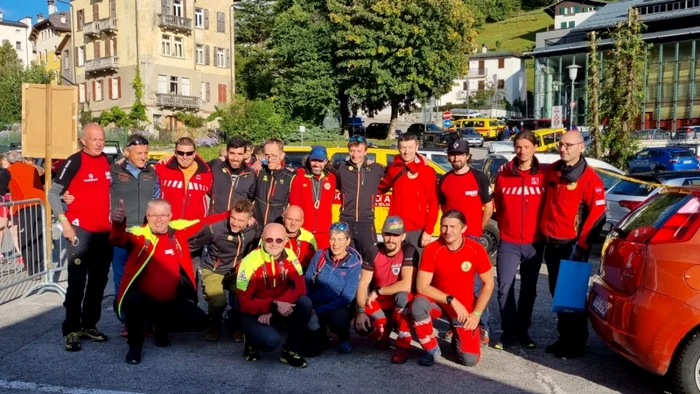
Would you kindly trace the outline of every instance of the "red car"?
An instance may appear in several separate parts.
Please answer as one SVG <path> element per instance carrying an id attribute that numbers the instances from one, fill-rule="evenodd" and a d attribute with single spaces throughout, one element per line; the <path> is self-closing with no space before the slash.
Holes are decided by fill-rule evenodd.
<path id="1" fill-rule="evenodd" d="M 700 186 L 672 188 L 653 197 L 628 214 L 607 237 L 602 250 L 600 271 L 594 278 L 589 297 L 588 309 L 594 330 L 611 349 L 644 369 L 659 375 L 669 375 L 679 393 L 700 393 L 700 230 Z"/>

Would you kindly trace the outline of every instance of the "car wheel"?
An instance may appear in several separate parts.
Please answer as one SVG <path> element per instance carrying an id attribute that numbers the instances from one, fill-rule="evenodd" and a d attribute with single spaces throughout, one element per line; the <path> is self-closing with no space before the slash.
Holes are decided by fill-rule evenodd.
<path id="1" fill-rule="evenodd" d="M 700 393 L 700 333 L 696 331 L 684 342 L 683 342 L 674 359 L 670 376 L 677 393 L 692 394 L 696 394 Z"/>
<path id="2" fill-rule="evenodd" d="M 491 258 L 495 257 L 497 252 L 500 239 L 500 234 L 496 220 L 491 219 L 488 224 L 484 227 L 482 235 L 480 239 L 481 244 L 482 244 Z M 492 259 L 492 265 L 495 265 L 495 259 Z"/>
<path id="3" fill-rule="evenodd" d="M 484 142 L 481 142 L 479 146 L 481 148 L 483 148 L 484 144 Z"/>

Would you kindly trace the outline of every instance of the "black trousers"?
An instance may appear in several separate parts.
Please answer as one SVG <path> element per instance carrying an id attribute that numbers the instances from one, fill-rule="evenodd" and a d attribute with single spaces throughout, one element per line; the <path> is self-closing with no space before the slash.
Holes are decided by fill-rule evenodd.
<path id="1" fill-rule="evenodd" d="M 320 355 L 326 346 L 327 340 L 326 332 L 329 330 L 337 336 L 340 341 L 347 341 L 350 337 L 350 333 L 352 314 L 349 307 L 341 307 L 320 316 L 318 316 L 320 329 L 315 331 L 307 330 L 307 335 L 304 346 L 304 354 L 310 357 Z"/>
<path id="2" fill-rule="evenodd" d="M 560 340 L 569 346 L 585 346 L 589 335 L 587 326 L 588 316 L 586 312 L 577 314 L 563 313 L 558 313 L 558 321 L 557 328 L 560 335 Z M 556 288 L 560 264 L 561 259 L 568 260 L 571 256 L 575 244 L 575 240 L 565 244 L 551 243 L 546 243 L 544 254 L 544 258 L 548 271 L 549 289 L 553 297 Z M 588 258 L 588 252 L 580 260 L 587 262 Z"/>
<path id="3" fill-rule="evenodd" d="M 368 261 L 372 259 L 373 251 L 376 246 L 377 241 L 376 232 L 374 221 L 347 221 L 352 238 L 352 245 L 360 254 L 364 260 Z"/>
<path id="4" fill-rule="evenodd" d="M 147 322 L 151 323 L 156 333 L 202 331 L 208 326 L 208 315 L 196 305 L 193 301 L 180 297 L 167 302 L 156 302 L 143 293 L 132 289 L 125 297 L 123 301 L 123 306 L 126 327 L 128 331 L 128 345 L 135 347 L 141 347 L 144 341 L 144 327 Z"/>
<path id="5" fill-rule="evenodd" d="M 40 273 L 45 269 L 45 265 L 43 253 L 44 245 L 44 232 L 42 226 L 41 213 L 41 209 L 39 205 L 35 205 L 19 209 L 15 216 L 15 222 L 18 226 L 18 240 L 21 253 L 29 275 L 30 276 Z"/>
<path id="6" fill-rule="evenodd" d="M 258 315 L 254 315 L 241 313 L 240 318 L 241 328 L 246 337 L 246 343 L 255 347 L 261 351 L 270 352 L 277 348 L 281 342 L 281 337 L 278 329 L 283 326 L 289 326 L 289 330 L 288 337 L 285 343 L 285 348 L 290 351 L 299 352 L 312 312 L 312 304 L 310 299 L 306 296 L 302 296 L 294 302 L 293 313 L 289 316 L 283 316 L 273 309 L 271 323 L 270 325 L 265 325 L 258 322 Z"/>
<path id="7" fill-rule="evenodd" d="M 79 331 L 83 328 L 95 328 L 101 316 L 101 306 L 105 287 L 107 283 L 113 252 L 113 247 L 109 242 L 109 233 L 92 233 L 74 225 L 75 232 L 78 240 L 75 244 L 68 242 L 67 250 L 68 270 L 68 285 L 64 305 L 66 312 L 66 317 L 62 327 L 63 335 Z"/>

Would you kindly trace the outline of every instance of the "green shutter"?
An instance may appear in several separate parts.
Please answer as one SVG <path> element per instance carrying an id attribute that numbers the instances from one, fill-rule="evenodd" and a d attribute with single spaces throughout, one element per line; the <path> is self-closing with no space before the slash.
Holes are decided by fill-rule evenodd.
<path id="1" fill-rule="evenodd" d="M 564 15 L 564 8 L 563 7 L 559 9 L 560 11 L 560 15 Z"/>
<path id="2" fill-rule="evenodd" d="M 568 28 L 573 28 L 575 27 L 575 23 L 574 21 L 570 21 L 568 25 Z"/>
<path id="3" fill-rule="evenodd" d="M 574 9 L 574 13 L 579 13 L 580 11 L 580 6 L 575 6 Z"/>
<path id="4" fill-rule="evenodd" d="M 562 22 L 561 25 L 561 29 L 565 29 L 567 28 L 567 24 L 566 22 Z"/>

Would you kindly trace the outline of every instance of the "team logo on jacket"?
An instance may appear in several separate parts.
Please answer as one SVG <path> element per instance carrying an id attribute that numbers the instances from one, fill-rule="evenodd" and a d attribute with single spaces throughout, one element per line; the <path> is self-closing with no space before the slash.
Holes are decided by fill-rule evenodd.
<path id="1" fill-rule="evenodd" d="M 245 270 L 241 269 L 239 274 L 237 278 L 239 280 L 243 281 L 247 281 L 247 279 L 246 275 Z"/>
<path id="2" fill-rule="evenodd" d="M 75 266 L 76 265 L 80 265 L 81 264 L 81 260 L 80 258 L 76 258 L 74 261 Z"/>
<path id="3" fill-rule="evenodd" d="M 174 256 L 175 255 L 173 249 L 168 249 L 164 251 L 165 256 L 166 255 L 170 255 Z"/>
<path id="4" fill-rule="evenodd" d="M 577 182 L 572 182 L 567 185 L 567 189 L 571 191 L 575 190 L 577 187 Z"/>
<path id="5" fill-rule="evenodd" d="M 531 185 L 536 186 L 538 186 L 540 183 L 540 179 L 538 178 L 531 178 Z"/>
<path id="6" fill-rule="evenodd" d="M 228 241 L 232 241 L 234 237 L 232 235 L 228 235 L 227 238 Z"/>
<path id="7" fill-rule="evenodd" d="M 324 189 L 326 190 L 330 190 L 331 188 L 331 186 L 329 182 L 325 182 L 327 183 L 324 183 Z"/>
<path id="8" fill-rule="evenodd" d="M 461 265 L 461 268 L 463 272 L 469 272 L 472 267 L 472 263 L 468 261 L 464 261 Z"/>
<path id="9" fill-rule="evenodd" d="M 410 172 L 408 174 L 408 178 L 411 179 L 416 179 L 418 177 L 418 173 L 414 173 Z"/>
<path id="10" fill-rule="evenodd" d="M 392 274 L 394 275 L 398 275 L 400 273 L 401 265 L 392 265 Z"/>

